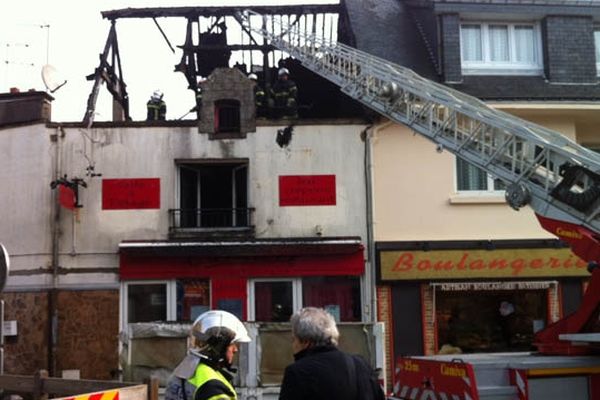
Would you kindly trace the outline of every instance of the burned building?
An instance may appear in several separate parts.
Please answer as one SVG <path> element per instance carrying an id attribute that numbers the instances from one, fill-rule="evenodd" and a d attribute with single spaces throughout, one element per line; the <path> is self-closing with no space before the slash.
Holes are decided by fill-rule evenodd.
<path id="1" fill-rule="evenodd" d="M 165 45 L 175 49 L 158 22 L 157 18 L 186 18 L 186 34 L 178 47 L 183 55 L 173 71 L 184 75 L 189 89 L 195 93 L 199 90 L 199 80 L 209 77 L 216 68 L 236 68 L 246 76 L 252 73 L 258 76 L 258 83 L 268 96 L 278 75 L 278 70 L 283 67 L 288 69 L 292 78 L 298 85 L 298 114 L 300 119 L 317 119 L 357 117 L 365 114 L 364 109 L 340 91 L 337 86 L 306 68 L 288 54 L 278 50 L 254 31 L 243 25 L 240 16 L 247 9 L 239 7 L 192 7 L 125 9 L 102 12 L 102 16 L 111 21 L 111 28 L 97 69 L 87 78 L 94 81 L 94 86 L 88 100 L 88 108 L 84 119 L 86 123 L 93 119 L 93 113 L 100 85 L 105 82 L 120 110 L 113 115 L 129 121 L 129 100 L 121 66 L 116 27 L 118 21 L 131 18 L 152 18 L 165 39 Z M 347 17 L 343 3 L 322 5 L 268 6 L 252 7 L 252 11 L 268 15 L 277 15 L 290 24 L 319 34 L 325 39 L 353 44 L 354 38 L 348 27 Z M 253 29 L 265 28 L 261 19 L 253 16 L 250 20 Z"/>

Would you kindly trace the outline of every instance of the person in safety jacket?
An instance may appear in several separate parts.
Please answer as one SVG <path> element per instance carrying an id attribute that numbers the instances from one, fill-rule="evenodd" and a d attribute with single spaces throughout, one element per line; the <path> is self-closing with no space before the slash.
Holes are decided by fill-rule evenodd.
<path id="1" fill-rule="evenodd" d="M 163 93 L 159 90 L 155 90 L 150 99 L 147 103 L 147 121 L 166 120 L 166 104 L 163 100 Z"/>
<path id="2" fill-rule="evenodd" d="M 266 94 L 264 90 L 258 82 L 258 78 L 256 74 L 250 73 L 247 77 L 255 83 L 254 90 L 254 94 L 256 110 L 256 117 L 262 117 L 266 116 Z"/>
<path id="3" fill-rule="evenodd" d="M 271 94 L 273 102 L 274 118 L 298 118 L 297 109 L 297 100 L 298 90 L 294 81 L 289 78 L 289 70 L 286 68 L 280 68 L 278 71 L 278 80 L 276 81 L 271 89 Z"/>
<path id="4" fill-rule="evenodd" d="M 212 310 L 202 314 L 196 319 L 191 328 L 188 354 L 175 369 L 167 384 L 165 394 L 165 400 L 237 400 L 237 395 L 231 383 L 235 371 L 232 367 L 233 358 L 238 349 L 237 344 L 250 341 L 247 330 L 239 319 L 229 312 L 218 310 Z"/>
<path id="5" fill-rule="evenodd" d="M 203 92 L 201 84 L 205 82 L 206 82 L 206 78 L 202 77 L 200 77 L 197 83 L 197 87 L 195 93 L 195 100 L 196 104 L 191 110 L 190 108 L 190 112 L 196 112 L 197 114 L 197 119 L 201 119 L 202 107 Z"/>
<path id="6" fill-rule="evenodd" d="M 376 373 L 362 357 L 346 354 L 337 348 L 339 333 L 333 316 L 321 308 L 307 307 L 293 314 L 291 318 L 292 340 L 292 346 L 295 362 L 286 367 L 278 400 L 384 400 L 384 394 L 377 380 Z"/>

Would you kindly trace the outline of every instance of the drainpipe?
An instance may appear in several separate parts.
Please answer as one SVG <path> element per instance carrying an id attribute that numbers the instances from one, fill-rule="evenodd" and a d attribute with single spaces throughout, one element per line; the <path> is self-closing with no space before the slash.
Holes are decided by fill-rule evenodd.
<path id="1" fill-rule="evenodd" d="M 365 173 L 366 189 L 367 241 L 367 254 L 369 265 L 369 274 L 371 293 L 369 297 L 369 304 L 371 311 L 371 322 L 377 322 L 377 296 L 376 283 L 377 279 L 376 266 L 376 254 L 374 234 L 375 227 L 373 198 L 374 188 L 373 139 L 377 137 L 378 133 L 383 130 L 394 124 L 392 121 L 388 121 L 373 128 L 373 124 L 366 127 L 363 132 L 365 140 Z"/>
<path id="2" fill-rule="evenodd" d="M 61 207 L 59 201 L 59 190 L 58 188 L 53 191 L 52 202 L 53 216 L 51 226 L 51 235 L 52 257 L 51 261 L 52 285 L 48 293 L 48 321 L 49 325 L 48 336 L 48 368 L 49 376 L 56 376 L 56 361 L 58 330 L 58 287 L 59 251 Z M 55 134 L 51 136 L 51 141 L 54 141 L 55 149 L 53 167 L 53 180 L 60 178 L 60 160 L 61 154 L 60 147 L 60 142 L 65 133 L 63 127 L 58 126 Z"/>

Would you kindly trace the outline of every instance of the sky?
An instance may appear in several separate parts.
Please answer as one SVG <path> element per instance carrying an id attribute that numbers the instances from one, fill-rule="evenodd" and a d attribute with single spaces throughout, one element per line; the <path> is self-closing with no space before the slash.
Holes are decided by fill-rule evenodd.
<path id="1" fill-rule="evenodd" d="M 307 4 L 320 4 L 337 3 L 337 0 L 198 0 L 194 1 L 166 0 L 18 0 L 5 7 L 0 15 L 0 92 L 4 93 L 15 87 L 22 91 L 32 90 L 47 91 L 41 77 L 42 66 L 52 64 L 58 75 L 67 80 L 67 84 L 51 94 L 54 98 L 52 105 L 52 122 L 74 122 L 83 120 L 93 81 L 86 81 L 86 76 L 92 74 L 99 63 L 99 56 L 103 50 L 110 27 L 109 21 L 102 18 L 101 11 L 129 8 L 201 6 Z M 182 53 L 174 46 L 182 44 L 185 34 L 186 20 L 181 18 L 161 18 L 157 19 L 176 51 L 174 55 L 152 19 L 118 19 L 116 26 L 124 78 L 130 99 L 130 114 L 134 120 L 144 120 L 146 113 L 146 103 L 152 92 L 157 89 L 162 90 L 168 107 L 167 119 L 194 118 L 193 113 L 186 115 L 195 101 L 182 73 L 173 72 L 174 65 L 178 64 Z M 111 97 L 103 84 L 97 101 L 95 121 L 106 121 L 112 119 Z"/>

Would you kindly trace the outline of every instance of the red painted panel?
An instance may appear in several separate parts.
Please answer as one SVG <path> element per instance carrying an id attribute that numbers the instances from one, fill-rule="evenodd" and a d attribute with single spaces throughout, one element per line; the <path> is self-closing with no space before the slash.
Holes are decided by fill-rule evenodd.
<path id="1" fill-rule="evenodd" d="M 103 179 L 102 184 L 102 210 L 108 210 L 146 209 L 160 209 L 160 178 L 139 178 L 137 179 Z"/>
<path id="2" fill-rule="evenodd" d="M 243 320 L 247 320 L 247 311 L 245 306 L 247 295 L 247 278 L 229 277 L 212 278 L 211 280 L 212 308 L 226 309 L 236 315 Z"/>
<path id="3" fill-rule="evenodd" d="M 359 276 L 364 273 L 364 265 L 363 252 L 359 251 L 353 254 L 292 257 L 257 257 L 235 258 L 187 257 L 166 257 L 138 256 L 127 254 L 120 254 L 120 276 L 122 280 L 135 279 L 161 279 L 206 277 L 223 279 L 257 277 L 321 276 L 339 276 L 344 275 Z"/>
<path id="4" fill-rule="evenodd" d="M 70 188 L 63 185 L 58 185 L 59 193 L 59 204 L 63 207 L 71 210 L 75 210 L 75 195 L 74 190 Z"/>
<path id="5" fill-rule="evenodd" d="M 280 206 L 313 206 L 336 205 L 336 175 L 292 175 L 290 176 L 279 176 L 279 198 Z"/>

